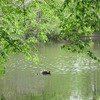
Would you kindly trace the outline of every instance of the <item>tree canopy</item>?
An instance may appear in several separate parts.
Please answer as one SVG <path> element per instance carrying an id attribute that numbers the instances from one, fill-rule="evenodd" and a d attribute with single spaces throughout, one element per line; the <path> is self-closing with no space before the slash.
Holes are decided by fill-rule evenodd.
<path id="1" fill-rule="evenodd" d="M 89 44 L 89 40 L 85 41 L 80 39 L 80 36 L 84 35 L 85 36 L 90 36 L 93 32 L 97 32 L 100 31 L 100 1 L 98 0 L 1 0 L 0 3 L 0 64 L 1 67 L 5 61 L 6 61 L 9 54 L 12 53 L 16 54 L 17 53 L 23 53 L 27 59 L 31 59 L 30 51 L 34 51 L 34 58 L 35 62 L 38 62 L 38 58 L 36 53 L 37 51 L 35 44 L 39 42 L 43 42 L 46 43 L 49 39 L 49 37 L 56 37 L 57 40 L 65 39 L 69 41 L 69 44 L 66 44 L 62 46 L 62 48 L 66 48 L 69 50 L 77 52 L 81 52 L 86 51 L 89 56 L 96 60 L 100 61 L 100 59 L 94 56 L 92 52 L 85 48 L 90 45 Z"/>

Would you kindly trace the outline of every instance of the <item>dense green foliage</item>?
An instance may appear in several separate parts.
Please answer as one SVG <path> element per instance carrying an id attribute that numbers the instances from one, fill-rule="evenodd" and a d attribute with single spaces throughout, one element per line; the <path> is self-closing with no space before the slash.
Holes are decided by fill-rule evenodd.
<path id="1" fill-rule="evenodd" d="M 67 48 L 69 50 L 77 52 L 82 52 L 86 50 L 88 55 L 95 59 L 99 61 L 99 58 L 95 57 L 92 53 L 92 52 L 85 48 L 89 45 L 89 41 L 84 41 L 80 39 L 80 36 L 84 35 L 85 36 L 89 36 L 94 32 L 100 31 L 100 1 L 98 0 L 28 0 L 1 0 L 0 3 L 0 60 L 1 66 L 7 59 L 8 54 L 13 53 L 24 53 L 26 58 L 29 59 L 31 58 L 30 52 L 34 50 L 34 58 L 35 62 L 38 62 L 38 58 L 36 53 L 37 51 L 35 44 L 39 42 L 46 42 L 51 38 L 58 40 L 66 39 L 69 43 L 62 46 L 63 48 Z"/>

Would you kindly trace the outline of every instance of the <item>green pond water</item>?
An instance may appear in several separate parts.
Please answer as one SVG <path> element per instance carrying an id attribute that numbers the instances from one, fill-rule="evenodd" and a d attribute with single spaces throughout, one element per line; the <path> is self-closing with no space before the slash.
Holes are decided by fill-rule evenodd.
<path id="1" fill-rule="evenodd" d="M 35 63 L 31 60 L 29 61 L 25 60 L 23 55 L 22 54 L 16 55 L 10 55 L 9 60 L 6 64 L 6 72 L 4 76 L 0 78 L 0 100 L 100 100 L 100 63 L 98 63 L 94 61 L 85 55 L 85 53 L 82 55 L 76 53 L 72 53 L 61 49 L 61 44 L 57 43 L 51 43 L 44 45 L 40 45 L 38 46 L 39 52 L 39 59 L 40 61 L 38 65 L 34 64 Z M 95 40 L 95 44 L 90 48 L 99 58 L 100 56 L 100 40 Z M 40 70 L 41 71 L 45 69 L 51 71 L 51 75 L 47 75 L 45 76 L 40 74 Z"/>

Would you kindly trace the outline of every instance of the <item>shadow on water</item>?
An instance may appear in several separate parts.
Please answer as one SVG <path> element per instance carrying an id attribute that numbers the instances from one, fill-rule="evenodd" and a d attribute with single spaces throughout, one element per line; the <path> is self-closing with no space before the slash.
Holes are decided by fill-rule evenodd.
<path id="1" fill-rule="evenodd" d="M 0 96 L 0 100 L 6 100 L 3 94 Z"/>
<path id="2" fill-rule="evenodd" d="M 92 92 L 93 98 L 92 96 L 93 99 L 91 100 L 99 100 L 99 95 L 100 89 L 99 85 L 100 83 L 97 82 L 99 81 L 98 78 L 100 78 L 99 76 L 99 72 L 98 69 L 91 69 L 91 84 Z M 100 70 L 100 69 L 99 68 L 99 70 Z"/>

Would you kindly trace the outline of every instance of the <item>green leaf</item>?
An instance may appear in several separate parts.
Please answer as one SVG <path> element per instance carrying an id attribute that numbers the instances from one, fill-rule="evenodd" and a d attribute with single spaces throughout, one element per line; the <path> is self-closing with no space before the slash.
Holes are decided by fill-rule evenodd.
<path id="1" fill-rule="evenodd" d="M 39 62 L 39 59 L 37 54 L 35 54 L 33 60 L 35 63 L 36 64 L 40 63 Z"/>
<path id="2" fill-rule="evenodd" d="M 25 58 L 28 60 L 32 59 L 31 58 L 31 56 L 28 52 L 26 53 L 25 54 Z"/>

